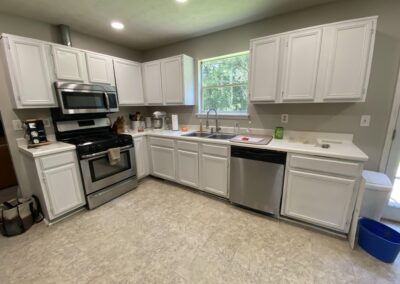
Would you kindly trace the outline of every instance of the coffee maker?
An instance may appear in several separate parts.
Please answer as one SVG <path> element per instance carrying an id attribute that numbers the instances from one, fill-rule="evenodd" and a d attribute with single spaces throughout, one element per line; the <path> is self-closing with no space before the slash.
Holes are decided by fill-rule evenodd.
<path id="1" fill-rule="evenodd" d="M 166 127 L 166 121 L 165 123 L 166 116 L 166 112 L 159 111 L 155 111 L 153 114 L 153 127 L 156 129 L 165 129 Z"/>

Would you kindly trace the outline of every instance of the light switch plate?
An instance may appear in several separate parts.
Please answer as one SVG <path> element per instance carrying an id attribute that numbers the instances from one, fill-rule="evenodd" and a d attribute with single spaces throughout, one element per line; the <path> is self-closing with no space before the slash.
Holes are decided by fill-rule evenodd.
<path id="1" fill-rule="evenodd" d="M 16 131 L 22 130 L 22 124 L 21 120 L 12 120 L 13 129 Z"/>
<path id="2" fill-rule="evenodd" d="M 371 116 L 369 115 L 362 115 L 361 117 L 360 126 L 363 127 L 369 127 L 370 125 Z"/>
<path id="3" fill-rule="evenodd" d="M 288 115 L 289 114 L 282 114 L 281 117 L 281 123 L 288 123 L 288 118 L 289 120 Z"/>

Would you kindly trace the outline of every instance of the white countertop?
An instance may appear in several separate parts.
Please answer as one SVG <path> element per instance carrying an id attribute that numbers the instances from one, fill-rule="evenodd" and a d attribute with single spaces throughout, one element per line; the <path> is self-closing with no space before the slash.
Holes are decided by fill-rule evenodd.
<path id="1" fill-rule="evenodd" d="M 264 149 L 287 152 L 290 153 L 295 153 L 320 156 L 350 160 L 363 162 L 368 161 L 368 156 L 354 144 L 348 140 L 341 140 L 340 143 L 329 143 L 331 148 L 323 148 L 318 144 L 307 144 L 297 141 L 299 140 L 285 138 L 281 140 L 279 139 L 272 139 L 269 144 L 265 145 L 238 143 L 234 143 L 226 140 L 191 137 L 181 136 L 194 131 L 185 132 L 166 130 L 147 130 L 144 132 L 128 131 L 127 134 L 130 134 L 134 137 L 138 137 L 147 135 L 152 136 L 168 138 L 176 138 L 200 142 L 204 142 L 220 144 L 231 145 Z"/>
<path id="2" fill-rule="evenodd" d="M 19 151 L 24 154 L 35 158 L 38 157 L 68 151 L 76 149 L 75 145 L 57 141 L 53 141 L 50 145 L 45 145 L 33 148 L 28 148 L 26 142 L 24 144 L 21 140 L 18 144 L 19 144 Z"/>
<path id="3" fill-rule="evenodd" d="M 340 143 L 329 143 L 331 148 L 323 148 L 318 144 L 311 143 L 313 144 L 302 143 L 301 139 L 285 138 L 281 140 L 277 139 L 272 139 L 269 144 L 265 145 L 238 143 L 234 143 L 227 140 L 192 137 L 181 136 L 194 131 L 189 131 L 185 132 L 168 130 L 146 130 L 143 132 L 129 131 L 125 132 L 133 137 L 147 136 L 151 136 L 169 138 L 177 138 L 191 141 L 212 143 L 217 144 L 231 145 L 264 149 L 294 153 L 327 157 L 364 162 L 368 160 L 368 156 L 348 139 L 340 140 Z M 75 145 L 56 141 L 49 145 L 41 146 L 37 148 L 27 148 L 26 142 L 24 143 L 25 139 L 17 141 L 20 151 L 21 152 L 32 157 L 37 157 L 76 149 Z M 314 133 L 307 133 L 308 137 L 316 137 Z M 332 138 L 331 134 L 328 138 Z"/>

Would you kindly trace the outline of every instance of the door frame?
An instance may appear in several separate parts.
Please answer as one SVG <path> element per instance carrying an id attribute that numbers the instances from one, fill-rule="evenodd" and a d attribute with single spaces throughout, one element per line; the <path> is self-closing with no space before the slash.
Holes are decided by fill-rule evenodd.
<path id="1" fill-rule="evenodd" d="M 382 153 L 379 170 L 381 172 L 387 172 L 388 168 L 389 157 L 392 146 L 394 132 L 396 128 L 397 121 L 399 117 L 400 105 L 400 70 L 399 68 L 397 79 L 396 87 L 394 95 L 391 113 L 387 129 L 386 137 L 384 147 Z M 400 136 L 400 131 L 396 134 Z"/>

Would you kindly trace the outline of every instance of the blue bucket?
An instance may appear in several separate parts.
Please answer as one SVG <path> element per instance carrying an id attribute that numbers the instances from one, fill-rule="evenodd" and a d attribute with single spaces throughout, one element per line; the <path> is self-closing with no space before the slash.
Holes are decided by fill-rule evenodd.
<path id="1" fill-rule="evenodd" d="M 358 244 L 366 251 L 371 255 L 384 262 L 389 263 L 393 263 L 399 253 L 400 249 L 400 233 L 385 225 L 377 221 L 367 218 L 363 218 L 359 220 L 359 233 Z"/>

